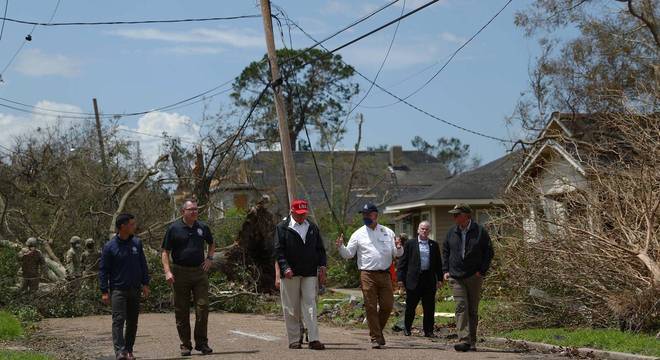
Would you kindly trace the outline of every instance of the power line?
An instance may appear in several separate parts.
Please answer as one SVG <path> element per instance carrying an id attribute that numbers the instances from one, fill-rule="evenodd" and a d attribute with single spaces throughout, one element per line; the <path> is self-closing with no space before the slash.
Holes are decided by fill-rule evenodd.
<path id="1" fill-rule="evenodd" d="M 208 94 L 232 82 L 234 78 L 205 91 L 195 95 L 171 104 L 148 110 L 124 113 L 106 113 L 101 116 L 105 118 L 114 117 L 124 117 L 144 115 L 153 112 L 173 109 L 182 107 L 184 103 L 200 98 L 205 98 L 200 101 L 222 94 L 221 92 L 205 97 Z M 315 44 L 306 48 L 304 51 L 294 57 L 282 60 L 291 60 L 331 39 L 372 17 L 382 11 L 398 2 L 400 0 L 393 0 L 386 4 L 335 32 L 322 40 L 318 41 L 314 40 Z M 61 118 L 72 118 L 68 115 L 78 115 L 74 118 L 79 118 L 79 116 L 93 116 L 96 114 L 84 112 L 79 112 L 59 111 L 38 107 L 14 100 L 0 97 L 0 99 L 11 103 L 36 110 L 60 114 L 64 114 Z M 33 30 L 38 25 L 34 24 Z M 196 101 L 189 105 L 200 102 Z M 244 15 L 248 17 L 253 15 Z M 262 59 L 261 62 L 267 61 Z M 3 106 L 13 108 L 6 105 Z M 26 111 L 18 109 L 18 111 Z"/>
<path id="2" fill-rule="evenodd" d="M 472 130 L 449 121 L 428 112 L 402 98 L 388 90 L 356 69 L 355 70 L 356 73 L 365 80 L 372 84 L 379 89 L 387 94 L 419 112 L 427 116 L 460 130 L 489 139 L 507 143 L 511 143 L 512 141 L 489 135 L 478 131 Z M 312 41 L 316 41 L 312 35 L 307 32 L 299 25 L 295 21 L 291 20 L 290 22 Z M 321 46 L 325 51 L 331 52 L 322 45 Z M 342 62 L 347 65 L 343 59 Z"/>
<path id="3" fill-rule="evenodd" d="M 349 29 L 370 16 L 368 15 L 337 32 L 321 41 L 314 40 L 315 44 L 311 47 L 306 48 L 303 52 L 308 51 L 315 46 L 322 46 L 326 52 L 332 53 L 336 52 L 361 40 L 403 19 L 404 19 L 440 0 L 433 0 L 428 3 L 395 19 L 348 42 L 343 44 L 332 50 L 328 50 L 321 44 L 332 38 L 340 33 Z M 105 114 L 104 117 L 113 116 L 132 116 L 143 115 L 148 113 L 170 109 L 208 94 L 233 81 L 232 79 L 211 89 L 183 100 L 181 100 L 169 105 L 150 110 L 130 113 Z M 59 116 L 63 118 L 86 119 L 94 114 L 79 112 L 81 113 L 56 111 L 50 109 L 40 108 L 23 103 L 7 99 L 0 98 L 7 101 L 37 110 L 46 111 L 57 113 L 72 114 Z M 0 103 L 0 106 L 23 112 L 49 116 L 53 116 L 52 114 L 42 113 L 28 110 L 5 104 Z M 299 66 L 296 70 L 313 63 L 322 57 L 318 57 Z M 391 5 L 399 0 L 390 3 L 373 12 L 374 14 Z M 302 53 L 295 56 L 297 57 L 302 55 Z M 293 57 L 286 60 L 290 60 L 296 57 Z"/>
<path id="4" fill-rule="evenodd" d="M 35 24 L 32 28 L 19 47 L 8 62 L 0 73 L 0 82 L 2 79 L 2 77 L 6 71 L 10 66 L 25 46 L 27 42 L 32 40 L 32 35 L 34 32 L 37 25 Z M 60 6 L 61 0 L 57 0 L 56 6 L 52 12 L 48 22 L 51 23 L 54 18 L 56 13 Z"/>
<path id="5" fill-rule="evenodd" d="M 21 24 L 50 27 L 67 26 L 89 26 L 112 25 L 125 25 L 148 24 L 178 23 L 195 22 L 203 22 L 216 21 L 233 20 L 255 18 L 262 16 L 255 14 L 220 17 L 196 18 L 175 19 L 153 20 L 118 21 L 79 22 L 63 22 L 55 23 L 49 22 L 45 23 L 28 21 L 19 19 L 7 18 L 6 15 L 1 20 Z"/>
<path id="6" fill-rule="evenodd" d="M 374 16 L 384 10 L 397 3 L 400 0 L 393 0 L 370 13 L 355 21 L 337 31 L 321 40 L 317 41 L 318 40 L 313 40 L 315 43 L 307 48 L 308 51 L 314 48 L 344 32 L 356 26 Z"/>
<path id="7" fill-rule="evenodd" d="M 396 26 L 391 40 L 385 55 L 374 78 L 374 84 L 377 80 L 389 56 L 395 40 L 397 35 L 400 24 L 400 20 Z M 362 103 L 369 95 L 374 86 L 372 82 L 368 89 L 363 97 L 359 100 L 357 104 L 350 109 L 346 116 L 347 120 L 356 108 L 357 109 Z M 405 12 L 406 1 L 404 0 L 402 8 L 401 15 Z"/>
<path id="8" fill-rule="evenodd" d="M 390 21 L 385 24 L 378 27 L 352 40 L 329 51 L 330 53 L 334 53 L 359 41 L 367 37 L 372 35 L 377 32 L 390 26 L 395 23 L 397 23 L 402 20 L 432 5 L 441 0 L 432 0 L 421 6 L 416 9 L 409 12 Z"/>
<path id="9" fill-rule="evenodd" d="M 8 8 L 9 0 L 6 0 L 5 2 L 5 6 L 3 18 L 2 26 L 0 30 L 0 41 L 2 38 L 2 36 L 4 32 L 5 22 L 6 17 Z"/>
<path id="10" fill-rule="evenodd" d="M 460 46 L 454 51 L 448 59 L 436 73 L 432 76 L 423 84 L 419 87 L 401 99 L 406 100 L 413 96 L 422 90 L 432 82 L 451 62 L 458 53 L 464 48 L 473 40 L 485 29 L 511 4 L 513 0 L 508 0 L 503 7 L 490 18 L 482 27 Z M 397 101 L 389 104 L 380 105 L 376 106 L 363 106 L 366 108 L 382 108 L 392 106 L 397 104 L 402 101 L 398 100 Z"/>
<path id="11" fill-rule="evenodd" d="M 214 91 L 229 84 L 234 79 L 232 79 L 205 91 L 201 93 L 176 102 L 175 103 L 159 107 L 154 109 L 136 112 L 122 113 L 105 113 L 100 116 L 104 118 L 121 117 L 127 117 L 143 115 L 154 112 L 177 109 L 192 105 L 205 100 L 209 99 L 227 92 L 231 90 L 231 88 L 222 90 L 218 92 L 211 94 Z M 54 114 L 41 114 L 39 115 L 58 116 L 65 118 L 78 118 L 91 116 L 95 116 L 94 113 L 59 110 L 55 110 L 36 106 L 13 100 L 2 97 L 0 97 L 0 100 L 35 110 L 49 112 Z M 0 106 L 8 107 L 19 111 L 35 113 L 37 112 L 21 109 L 17 109 L 0 103 Z M 188 103 L 189 101 L 202 98 L 196 101 Z"/>

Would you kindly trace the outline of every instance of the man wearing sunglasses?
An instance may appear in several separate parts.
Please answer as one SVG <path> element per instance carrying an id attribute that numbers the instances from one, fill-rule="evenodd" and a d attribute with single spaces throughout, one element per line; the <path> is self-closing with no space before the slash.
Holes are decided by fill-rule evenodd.
<path id="1" fill-rule="evenodd" d="M 490 237 L 487 231 L 472 219 L 472 208 L 466 204 L 458 204 L 449 212 L 453 217 L 455 226 L 451 227 L 443 243 L 442 263 L 444 278 L 452 287 L 454 299 L 456 303 L 455 318 L 459 339 L 459 343 L 454 346 L 456 351 L 476 351 L 478 316 L 478 309 L 483 279 L 487 272 L 494 254 Z"/>

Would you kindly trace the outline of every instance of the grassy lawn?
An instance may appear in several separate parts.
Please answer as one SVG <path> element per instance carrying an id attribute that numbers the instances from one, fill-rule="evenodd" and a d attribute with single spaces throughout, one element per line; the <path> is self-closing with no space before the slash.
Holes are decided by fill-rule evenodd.
<path id="1" fill-rule="evenodd" d="M 16 317 L 5 311 L 0 311 L 0 341 L 7 341 L 16 340 L 23 337 L 25 333 L 20 321 Z M 47 360 L 51 359 L 50 357 L 31 352 L 20 351 L 0 350 L 0 359 L 7 360 Z"/>
<path id="2" fill-rule="evenodd" d="M 31 352 L 13 351 L 0 350 L 0 359 L 7 360 L 50 360 L 51 358 L 47 356 Z"/>
<path id="3" fill-rule="evenodd" d="M 24 331 L 19 320 L 9 313 L 4 311 L 0 311 L 0 340 L 13 340 L 21 337 L 24 335 Z"/>
<path id="4" fill-rule="evenodd" d="M 605 350 L 646 355 L 660 357 L 660 341 L 653 336 L 642 334 L 625 333 L 612 329 L 577 329 L 573 330 L 565 329 L 530 329 L 526 330 L 517 330 L 500 335 L 512 339 L 517 339 L 550 344 L 567 347 L 586 347 Z"/>

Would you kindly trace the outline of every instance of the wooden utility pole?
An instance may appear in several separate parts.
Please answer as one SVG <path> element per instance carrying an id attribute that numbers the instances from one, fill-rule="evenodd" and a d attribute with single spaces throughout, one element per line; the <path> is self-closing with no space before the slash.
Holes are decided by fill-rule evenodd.
<path id="1" fill-rule="evenodd" d="M 99 111 L 98 108 L 97 99 L 93 97 L 93 106 L 95 114 L 96 126 L 97 133 L 100 153 L 102 168 L 103 183 L 109 183 L 111 182 L 109 170 L 106 157 L 103 137 Z M 112 205 L 113 199 L 108 198 L 108 203 Z"/>
<path id="2" fill-rule="evenodd" d="M 97 135 L 99 144 L 100 154 L 103 170 L 103 175 L 106 181 L 109 180 L 109 171 L 106 157 L 105 153 L 104 142 L 102 134 L 102 129 L 100 120 L 100 116 L 98 108 L 97 99 L 93 97 L 93 104 L 95 115 Z"/>
<path id="3" fill-rule="evenodd" d="M 278 124 L 280 139 L 280 144 L 283 160 L 289 207 L 296 194 L 296 182 L 295 169 L 292 149 L 290 140 L 286 109 L 284 103 L 280 86 L 273 86 L 275 101 L 275 105 L 278 118 Z M 277 83 L 280 77 L 273 32 L 271 13 L 270 0 L 261 0 L 261 9 L 271 73 L 273 83 Z"/>

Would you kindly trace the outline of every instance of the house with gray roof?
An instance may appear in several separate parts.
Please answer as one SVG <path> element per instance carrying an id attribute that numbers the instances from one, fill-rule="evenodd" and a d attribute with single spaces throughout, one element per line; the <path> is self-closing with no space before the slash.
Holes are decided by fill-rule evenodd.
<path id="1" fill-rule="evenodd" d="M 462 203 L 468 204 L 473 208 L 475 220 L 481 224 L 487 224 L 491 215 L 502 204 L 501 195 L 520 162 L 520 152 L 513 152 L 475 169 L 447 178 L 425 191 L 402 195 L 388 202 L 385 208 L 385 213 L 390 214 L 395 218 L 395 232 L 400 233 L 405 233 L 412 237 L 416 237 L 417 226 L 422 221 L 427 220 L 432 223 L 432 239 L 442 239 L 454 222 L 448 212 L 455 204 Z"/>
<path id="2" fill-rule="evenodd" d="M 297 196 L 309 200 L 312 215 L 318 218 L 328 213 L 326 193 L 330 202 L 338 208 L 347 200 L 346 219 L 353 218 L 364 202 L 371 202 L 381 206 L 395 198 L 423 193 L 434 188 L 450 176 L 448 170 L 437 158 L 420 151 L 403 150 L 401 146 L 392 146 L 389 150 L 379 151 L 359 151 L 357 155 L 353 182 L 348 190 L 348 185 L 355 151 L 314 151 L 297 151 L 293 152 L 297 182 Z M 241 208 L 246 209 L 267 195 L 270 201 L 269 209 L 279 216 L 285 216 L 288 212 L 281 151 L 261 151 L 246 159 L 235 169 L 233 175 L 221 181 L 214 182 L 212 190 L 214 207 L 221 209 Z M 316 157 L 317 173 L 313 155 Z"/>

